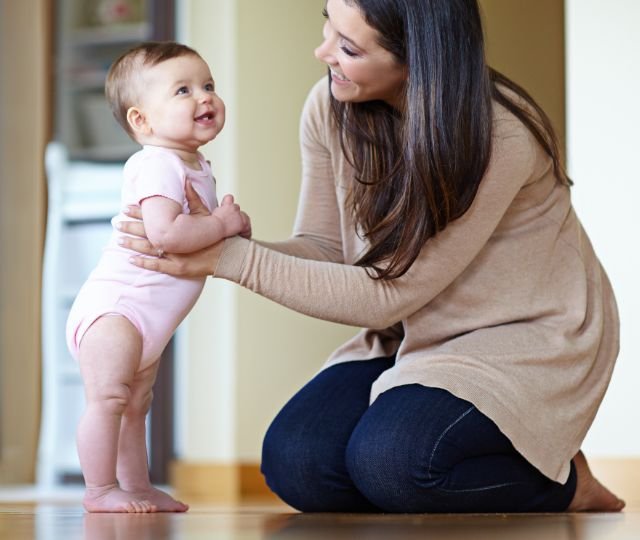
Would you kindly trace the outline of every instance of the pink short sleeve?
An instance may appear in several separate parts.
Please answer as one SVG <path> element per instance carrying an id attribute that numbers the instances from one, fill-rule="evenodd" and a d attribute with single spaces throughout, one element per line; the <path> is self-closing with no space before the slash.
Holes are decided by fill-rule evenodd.
<path id="1" fill-rule="evenodd" d="M 140 161 L 132 180 L 135 197 L 138 204 L 144 199 L 153 196 L 162 196 L 173 200 L 182 206 L 184 202 L 185 171 L 178 157 L 167 152 L 153 151 L 145 154 Z"/>

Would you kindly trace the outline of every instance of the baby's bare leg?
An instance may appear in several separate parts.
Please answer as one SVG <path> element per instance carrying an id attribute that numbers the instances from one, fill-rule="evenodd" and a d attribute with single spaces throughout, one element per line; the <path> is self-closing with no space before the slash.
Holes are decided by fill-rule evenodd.
<path id="1" fill-rule="evenodd" d="M 77 436 L 78 452 L 86 487 L 84 506 L 88 512 L 155 512 L 155 506 L 147 500 L 132 495 L 119 488 L 116 481 L 116 469 L 119 435 L 122 416 L 130 400 L 131 394 L 130 388 L 140 361 L 141 349 L 141 338 L 134 326 L 122 316 L 106 316 L 100 318 L 88 329 L 81 342 L 79 352 L 80 368 L 85 388 L 86 409 L 78 427 Z"/>
<path id="2" fill-rule="evenodd" d="M 153 487 L 149 481 L 146 441 L 145 419 L 151 405 L 153 393 L 152 388 L 156 378 L 159 360 L 150 366 L 136 374 L 131 389 L 131 398 L 124 412 L 120 431 L 117 466 L 117 477 L 121 488 L 149 501 L 159 512 L 183 512 L 187 510 L 188 506 L 174 499 L 164 492 Z"/>

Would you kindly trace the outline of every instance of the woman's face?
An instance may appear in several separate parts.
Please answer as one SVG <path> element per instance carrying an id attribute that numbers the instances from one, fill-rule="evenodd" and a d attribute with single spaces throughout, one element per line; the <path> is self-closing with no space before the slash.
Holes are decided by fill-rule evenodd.
<path id="1" fill-rule="evenodd" d="M 381 100 L 399 109 L 406 76 L 406 70 L 404 65 L 399 64 L 391 53 L 377 43 L 377 31 L 368 25 L 357 7 L 348 5 L 344 0 L 327 0 L 326 5 L 327 20 L 324 25 L 323 34 L 324 41 L 315 51 L 315 56 L 330 67 L 332 95 L 339 101 L 350 102 L 359 102 Z"/>

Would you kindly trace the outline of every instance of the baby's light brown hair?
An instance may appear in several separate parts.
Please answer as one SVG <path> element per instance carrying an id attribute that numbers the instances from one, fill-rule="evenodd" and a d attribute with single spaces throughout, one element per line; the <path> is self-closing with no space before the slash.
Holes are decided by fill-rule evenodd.
<path id="1" fill-rule="evenodd" d="M 155 41 L 142 43 L 121 55 L 111 66 L 106 77 L 105 92 L 106 98 L 115 118 L 128 134 L 135 140 L 134 134 L 127 120 L 127 112 L 130 107 L 137 105 L 140 99 L 139 94 L 142 90 L 137 79 L 144 68 L 154 66 L 171 59 L 191 55 L 201 57 L 195 50 L 185 45 L 176 42 L 168 41 L 159 42 Z"/>

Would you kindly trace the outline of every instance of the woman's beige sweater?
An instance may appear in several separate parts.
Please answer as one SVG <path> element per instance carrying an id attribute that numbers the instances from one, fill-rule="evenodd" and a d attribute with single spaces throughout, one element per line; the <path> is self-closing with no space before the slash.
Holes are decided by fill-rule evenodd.
<path id="1" fill-rule="evenodd" d="M 352 266 L 365 246 L 356 232 L 345 198 L 353 174 L 343 155 L 331 115 L 327 81 L 322 80 L 312 89 L 302 114 L 301 133 L 303 172 L 299 206 L 292 239 L 279 243 L 260 243 L 236 237 L 226 241 L 214 276 L 228 279 L 283 305 L 313 317 L 365 328 L 331 355 L 326 365 L 397 354 L 395 366 L 382 374 L 372 387 L 371 400 L 392 387 L 414 383 L 443 388 L 471 403 L 493 420 L 523 456 L 548 477 L 563 483 L 568 477 L 570 459 L 577 453 L 608 386 L 619 347 L 619 322 L 612 288 L 571 205 L 569 189 L 555 180 L 551 160 L 524 125 L 505 109 L 495 104 L 493 149 L 490 164 L 470 210 L 427 243 L 406 275 L 389 281 L 371 279 L 363 267 Z"/>

